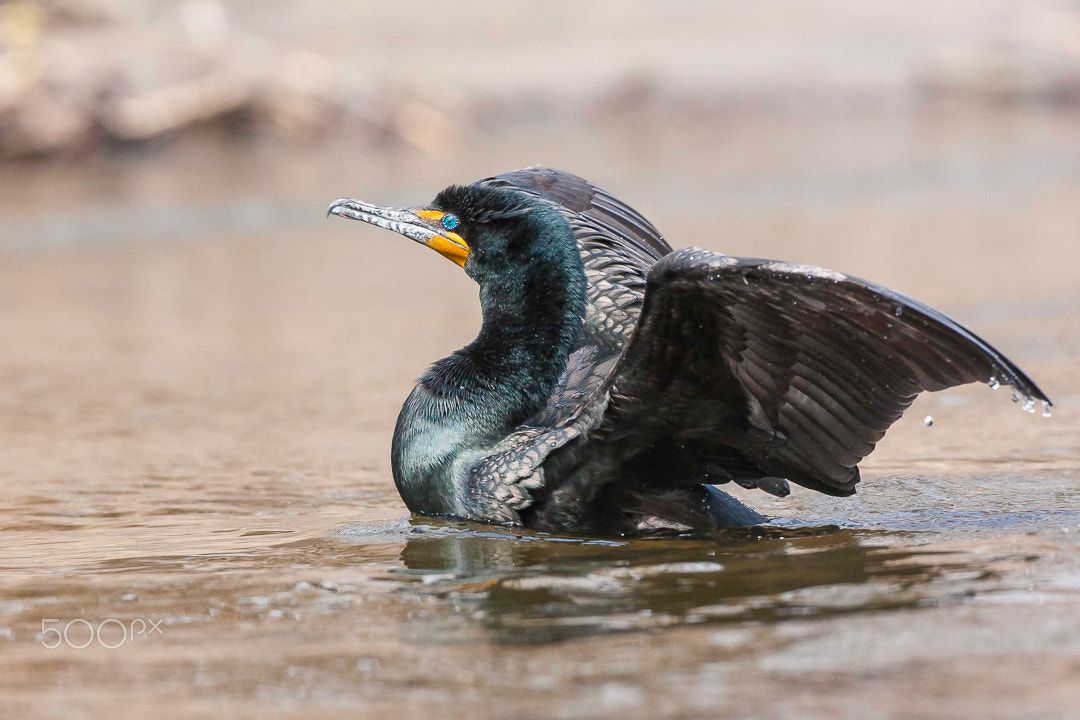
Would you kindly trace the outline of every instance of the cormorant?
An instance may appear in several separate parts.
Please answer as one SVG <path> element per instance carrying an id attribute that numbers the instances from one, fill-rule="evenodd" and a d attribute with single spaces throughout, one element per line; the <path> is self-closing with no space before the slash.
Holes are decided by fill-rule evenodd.
<path id="1" fill-rule="evenodd" d="M 576 175 L 538 166 L 444 189 L 425 207 L 389 209 L 348 198 L 332 202 L 327 212 L 390 229 L 432 248 L 463 268 L 479 285 L 483 324 L 475 341 L 429 367 L 404 403 L 392 440 L 394 482 L 410 511 L 424 515 L 527 526 L 544 531 L 618 535 L 756 525 L 765 518 L 713 485 L 731 482 L 783 497 L 790 481 L 833 496 L 850 496 L 860 479 L 858 464 L 920 393 L 973 382 L 1012 386 L 1028 410 L 1047 397 L 1017 366 L 984 341 L 940 312 L 884 287 L 815 266 L 730 256 L 693 247 L 674 251 L 650 222 L 626 204 Z"/>

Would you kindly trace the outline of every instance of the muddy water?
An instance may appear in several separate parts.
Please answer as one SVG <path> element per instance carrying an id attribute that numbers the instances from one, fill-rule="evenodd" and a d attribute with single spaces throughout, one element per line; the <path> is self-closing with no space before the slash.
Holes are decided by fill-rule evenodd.
<path id="1" fill-rule="evenodd" d="M 199 145 L 66 167 L 4 167 L 0 251 L 0 549 L 0 717 L 320 716 L 344 711 L 371 717 L 858 717 L 1076 717 L 1080 710 L 1080 254 L 1080 152 L 1076 118 L 1000 113 L 974 117 L 944 114 L 928 118 L 849 118 L 793 127 L 759 118 L 653 128 L 670 153 L 642 153 L 641 123 L 611 126 L 600 145 L 566 132 L 497 131 L 442 158 L 385 148 L 249 151 Z M 859 497 L 840 500 L 798 490 L 787 499 L 740 494 L 774 521 L 766 527 L 705 537 L 625 542 L 554 537 L 408 517 L 389 480 L 388 441 L 398 406 L 424 364 L 469 341 L 478 323 L 474 288 L 451 264 L 398 238 L 321 217 L 326 201 L 346 193 L 401 204 L 423 201 L 442 185 L 541 160 L 596 178 L 643 208 L 680 245 L 814 262 L 882 281 L 937 305 L 971 325 L 1020 363 L 1058 403 L 1051 420 L 1025 414 L 1003 392 L 973 387 L 922 397 L 866 463 Z"/>

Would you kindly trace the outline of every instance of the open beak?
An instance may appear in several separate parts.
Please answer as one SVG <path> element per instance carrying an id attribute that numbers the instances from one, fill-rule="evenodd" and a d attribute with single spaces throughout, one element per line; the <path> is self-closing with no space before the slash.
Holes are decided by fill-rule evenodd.
<path id="1" fill-rule="evenodd" d="M 470 251 L 469 246 L 461 236 L 442 227 L 441 222 L 445 213 L 436 210 L 420 209 L 402 209 L 377 206 L 350 198 L 342 198 L 331 203 L 327 210 L 327 215 L 335 215 L 361 221 L 396 232 L 433 249 L 456 264 L 463 267 Z"/>

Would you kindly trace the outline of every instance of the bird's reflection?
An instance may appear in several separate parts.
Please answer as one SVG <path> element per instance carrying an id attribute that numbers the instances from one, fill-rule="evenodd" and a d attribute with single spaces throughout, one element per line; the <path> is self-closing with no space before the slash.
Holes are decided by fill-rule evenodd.
<path id="1" fill-rule="evenodd" d="M 403 592 L 441 600 L 442 612 L 419 613 L 412 621 L 411 633 L 425 641 L 455 641 L 470 638 L 516 643 L 553 641 L 588 635 L 693 623 L 779 622 L 786 618 L 888 609 L 921 603 L 938 591 L 930 586 L 947 566 L 909 550 L 890 549 L 879 536 L 831 527 L 787 529 L 763 527 L 721 532 L 691 538 L 677 537 L 619 542 L 581 540 L 458 527 L 453 531 L 429 532 L 430 526 L 414 520 L 414 532 L 401 552 Z"/>

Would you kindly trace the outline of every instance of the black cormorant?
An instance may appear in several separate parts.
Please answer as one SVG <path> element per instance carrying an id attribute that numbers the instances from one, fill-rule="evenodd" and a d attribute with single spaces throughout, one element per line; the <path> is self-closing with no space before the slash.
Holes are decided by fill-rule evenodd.
<path id="1" fill-rule="evenodd" d="M 536 167 L 445 189 L 428 206 L 395 210 L 345 198 L 332 203 L 327 212 L 393 230 L 434 249 L 463 268 L 479 284 L 483 324 L 474 342 L 429 367 L 408 397 L 397 421 L 392 447 L 393 477 L 406 506 L 414 513 L 585 534 L 635 534 L 757 524 L 765 518 L 713 485 L 730 482 L 783 497 L 791 482 L 838 497 L 852 495 L 860 478 L 858 465 L 919 394 L 977 381 L 1012 386 L 1027 408 L 1049 400 L 1017 366 L 977 336 L 927 305 L 871 283 L 815 266 L 729 256 L 695 247 L 673 251 L 649 220 L 601 189 L 569 173 Z"/>

